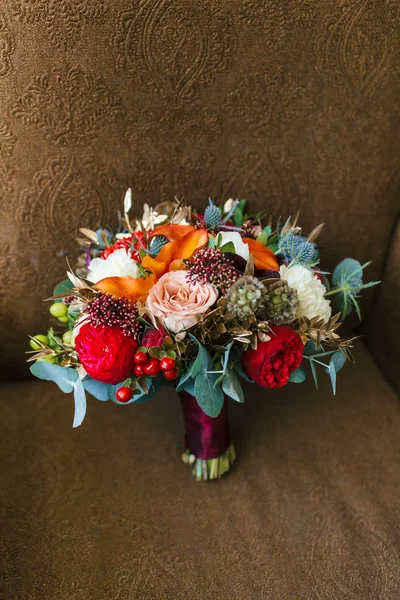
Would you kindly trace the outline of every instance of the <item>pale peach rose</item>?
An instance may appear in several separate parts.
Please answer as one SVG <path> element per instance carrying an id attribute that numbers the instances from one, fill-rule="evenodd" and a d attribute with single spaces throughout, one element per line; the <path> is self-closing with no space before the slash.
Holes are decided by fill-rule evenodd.
<path id="1" fill-rule="evenodd" d="M 160 318 L 164 324 L 171 332 L 175 333 L 194 325 L 200 318 L 201 314 L 205 313 L 217 300 L 218 294 L 216 289 L 211 284 L 197 283 L 188 283 L 186 279 L 186 271 L 171 271 L 163 275 L 150 291 L 146 301 L 146 305 L 149 311 L 155 316 Z"/>

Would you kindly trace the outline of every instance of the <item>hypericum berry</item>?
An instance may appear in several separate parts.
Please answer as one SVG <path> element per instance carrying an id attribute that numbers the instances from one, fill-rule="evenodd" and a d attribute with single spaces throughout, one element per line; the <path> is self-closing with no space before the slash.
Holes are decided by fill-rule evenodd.
<path id="1" fill-rule="evenodd" d="M 160 362 L 160 367 L 162 371 L 169 371 L 174 369 L 175 367 L 175 361 L 173 358 L 166 356 L 168 357 L 164 357 Z"/>
<path id="2" fill-rule="evenodd" d="M 174 369 L 165 371 L 163 373 L 164 378 L 165 378 L 168 380 L 173 380 L 177 378 L 178 374 L 178 371 L 175 367 Z"/>
<path id="3" fill-rule="evenodd" d="M 62 336 L 62 340 L 64 344 L 71 346 L 73 345 L 72 338 L 73 334 L 72 330 L 68 330 L 70 331 L 66 331 Z"/>
<path id="4" fill-rule="evenodd" d="M 56 318 L 60 319 L 60 317 L 66 317 L 67 315 L 67 307 L 64 303 L 60 302 L 55 302 L 50 306 L 49 310 L 52 316 L 56 317 Z"/>
<path id="5" fill-rule="evenodd" d="M 49 341 L 47 336 L 42 334 L 38 334 L 33 337 L 33 339 L 30 339 L 30 346 L 33 350 L 37 351 L 42 349 L 42 345 L 37 342 L 41 342 L 43 344 L 48 345 Z"/>
<path id="6" fill-rule="evenodd" d="M 135 376 L 138 377 L 142 376 L 144 372 L 144 366 L 142 365 L 135 365 L 133 371 Z"/>
<path id="7" fill-rule="evenodd" d="M 157 376 L 160 371 L 160 361 L 154 358 L 153 358 L 149 360 L 149 361 L 144 367 L 144 372 L 146 375 L 153 376 Z"/>
<path id="8" fill-rule="evenodd" d="M 58 321 L 62 322 L 63 323 L 67 323 L 68 321 L 68 317 L 67 315 L 65 316 L 58 317 Z"/>
<path id="9" fill-rule="evenodd" d="M 116 399 L 120 402 L 125 403 L 132 399 L 133 394 L 131 389 L 129 387 L 123 386 L 116 391 Z"/>
<path id="10" fill-rule="evenodd" d="M 148 356 L 146 353 L 139 351 L 141 352 L 137 352 L 134 356 L 134 363 L 137 365 L 145 365 L 148 361 Z"/>

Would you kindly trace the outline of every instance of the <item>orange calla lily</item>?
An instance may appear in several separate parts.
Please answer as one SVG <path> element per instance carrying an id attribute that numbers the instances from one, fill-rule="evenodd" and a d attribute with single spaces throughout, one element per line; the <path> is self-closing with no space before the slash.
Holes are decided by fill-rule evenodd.
<path id="1" fill-rule="evenodd" d="M 134 278 L 130 276 L 104 278 L 94 285 L 94 288 L 104 293 L 108 293 L 116 297 L 124 297 L 132 302 L 143 301 L 147 298 L 149 291 L 154 285 L 156 282 L 156 276 L 152 274 L 145 278 Z"/>
<path id="2" fill-rule="evenodd" d="M 251 238 L 243 238 L 244 243 L 248 244 L 250 253 L 253 255 L 255 267 L 258 269 L 267 270 L 279 271 L 279 266 L 276 259 L 274 253 L 260 242 Z"/>
<path id="3" fill-rule="evenodd" d="M 188 225 L 178 225 L 168 224 L 166 225 L 161 225 L 155 228 L 152 233 L 150 237 L 153 237 L 157 235 L 162 235 L 166 237 L 171 241 L 177 241 L 181 239 L 189 233 L 195 230 L 194 226 Z"/>
<path id="4" fill-rule="evenodd" d="M 180 261 L 191 258 L 196 251 L 205 247 L 208 241 L 208 234 L 206 229 L 194 229 L 179 240 L 170 242 L 164 245 L 156 258 L 153 258 L 148 255 L 142 260 L 142 266 L 146 269 L 154 273 L 157 279 L 159 278 L 171 269 L 175 270 L 180 267 Z"/>

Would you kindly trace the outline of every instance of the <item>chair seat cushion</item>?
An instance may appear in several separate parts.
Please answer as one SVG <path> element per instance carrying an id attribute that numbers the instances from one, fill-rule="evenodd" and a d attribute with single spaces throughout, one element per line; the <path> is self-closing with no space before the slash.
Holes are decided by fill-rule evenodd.
<path id="1" fill-rule="evenodd" d="M 87 417 L 80 429 L 72 430 L 73 400 L 52 384 L 36 381 L 4 384 L 1 389 L 0 417 L 1 503 L 0 598 L 40 600 L 159 600 L 254 600 L 333 599 L 394 600 L 400 597 L 399 561 L 400 483 L 400 404 L 361 342 L 356 350 L 357 366 L 346 365 L 338 379 L 338 395 L 333 397 L 327 376 L 318 393 L 310 376 L 303 385 L 292 384 L 274 392 L 248 385 L 245 405 L 230 405 L 232 433 L 239 461 L 227 477 L 217 482 L 196 483 L 178 457 L 183 425 L 177 396 L 167 388 L 148 404 L 121 406 L 89 399 Z"/>

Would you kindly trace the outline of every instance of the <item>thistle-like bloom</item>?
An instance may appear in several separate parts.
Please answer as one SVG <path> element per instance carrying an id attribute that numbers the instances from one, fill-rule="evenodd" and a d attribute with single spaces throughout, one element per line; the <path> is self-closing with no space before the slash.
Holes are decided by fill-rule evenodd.
<path id="1" fill-rule="evenodd" d="M 119 326 L 125 336 L 137 339 L 141 330 L 141 326 L 138 320 L 138 312 L 135 305 L 125 298 L 121 297 L 115 297 L 106 293 L 100 293 L 86 303 L 86 313 L 89 321 L 96 326 L 106 326 L 108 327 Z"/>
<path id="2" fill-rule="evenodd" d="M 216 287 L 223 296 L 227 291 L 235 282 L 241 274 L 234 268 L 233 263 L 227 256 L 218 249 L 211 248 L 207 248 L 198 251 L 192 259 L 188 270 L 186 274 L 187 281 L 190 283 L 208 283 Z"/>

